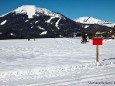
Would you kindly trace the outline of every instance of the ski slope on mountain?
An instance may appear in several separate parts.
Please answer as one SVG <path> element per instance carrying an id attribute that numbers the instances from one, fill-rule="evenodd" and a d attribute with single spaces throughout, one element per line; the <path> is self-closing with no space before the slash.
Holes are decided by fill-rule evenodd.
<path id="1" fill-rule="evenodd" d="M 99 47 L 100 55 L 100 63 L 96 65 L 95 58 L 95 53 L 96 55 L 95 48 L 97 46 L 93 46 L 90 39 L 89 42 L 85 44 L 81 44 L 81 39 L 79 38 L 45 38 L 43 39 L 36 39 L 35 42 L 32 38 L 29 42 L 25 39 L 19 40 L 0 40 L 0 85 L 3 86 L 106 86 L 114 86 L 115 74 L 115 56 L 114 52 L 115 44 L 115 40 L 105 40 L 103 41 L 103 45 Z M 107 84 L 96 84 L 93 82 L 104 82 Z"/>

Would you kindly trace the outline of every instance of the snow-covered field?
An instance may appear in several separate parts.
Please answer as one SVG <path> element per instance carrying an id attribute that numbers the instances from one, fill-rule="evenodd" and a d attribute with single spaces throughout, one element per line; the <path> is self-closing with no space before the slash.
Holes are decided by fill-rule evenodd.
<path id="1" fill-rule="evenodd" d="M 104 41 L 103 45 L 99 47 L 100 55 L 100 63 L 96 65 L 95 58 L 96 51 L 96 46 L 93 46 L 91 40 L 87 43 L 85 44 L 81 44 L 81 39 L 76 38 L 49 38 L 45 39 L 39 39 L 27 41 L 26 39 L 18 40 L 0 40 L 0 86 L 115 86 L 115 40 L 104 40 Z"/>

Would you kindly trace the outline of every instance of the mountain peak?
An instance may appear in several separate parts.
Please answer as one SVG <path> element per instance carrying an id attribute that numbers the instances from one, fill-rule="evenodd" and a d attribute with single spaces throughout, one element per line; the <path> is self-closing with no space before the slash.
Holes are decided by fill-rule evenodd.
<path id="1" fill-rule="evenodd" d="M 17 14 L 27 14 L 28 16 L 28 18 L 33 18 L 34 15 L 38 16 L 42 14 L 45 15 L 57 17 L 60 17 L 61 15 L 56 13 L 44 8 L 40 8 L 35 6 L 36 5 L 24 5 L 20 7 L 19 7 L 12 12 L 15 12 Z"/>
<path id="2" fill-rule="evenodd" d="M 18 14 L 19 14 L 23 13 L 28 15 L 28 18 L 32 18 L 35 13 L 36 9 L 36 6 L 32 5 L 24 5 L 20 7 L 19 7 L 14 11 Z"/>
<path id="3" fill-rule="evenodd" d="M 88 24 L 97 24 L 110 27 L 114 27 L 115 23 L 110 22 L 99 19 L 91 17 L 81 17 L 74 20 L 74 21 L 79 23 Z"/>
<path id="4" fill-rule="evenodd" d="M 106 22 L 99 19 L 91 17 L 81 17 L 77 19 L 74 21 L 82 23 L 95 24 L 103 22 Z"/>
<path id="5" fill-rule="evenodd" d="M 37 7 L 34 5 L 23 5 L 20 7 Z"/>

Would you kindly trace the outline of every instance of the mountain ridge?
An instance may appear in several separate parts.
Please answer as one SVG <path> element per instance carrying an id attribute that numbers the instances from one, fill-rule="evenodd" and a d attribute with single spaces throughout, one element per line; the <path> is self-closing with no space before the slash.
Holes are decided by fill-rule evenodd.
<path id="1" fill-rule="evenodd" d="M 23 39 L 32 38 L 47 38 L 64 37 L 73 37 L 73 35 L 80 36 L 80 34 L 85 33 L 94 35 L 97 31 L 104 32 L 109 32 L 113 30 L 113 32 L 115 27 L 111 27 L 113 26 L 111 25 L 115 26 L 114 25 L 113 23 L 104 21 L 90 17 L 86 17 L 78 20 L 81 20 L 77 22 L 73 20 L 68 18 L 62 14 L 57 12 L 52 11 L 44 8 L 40 8 L 33 5 L 24 5 L 20 7 L 19 7 L 16 9 L 5 14 L 0 17 L 0 39 L 4 39 L 19 38 L 20 39 L 25 38 Z M 82 23 L 81 21 L 82 19 Z M 109 25 L 111 26 L 108 26 Z"/>
<path id="2" fill-rule="evenodd" d="M 74 32 L 76 32 L 82 30 L 83 28 L 77 23 L 63 15 L 59 13 L 48 10 L 49 9 L 39 8 L 38 7 L 31 5 L 32 6 L 28 5 L 24 6 L 26 5 L 19 7 L 16 9 L 8 13 L 1 17 L 0 18 L 0 33 L 2 33 L 2 35 L 7 36 L 6 38 L 10 36 L 12 35 L 10 34 L 14 34 L 15 37 L 18 38 L 16 37 L 23 38 L 27 38 L 28 36 L 33 37 L 59 37 L 59 35 L 62 35 L 67 37 L 68 36 Z M 41 34 L 44 32 L 45 32 L 45 34 Z"/>
<path id="3" fill-rule="evenodd" d="M 19 7 L 12 12 L 14 12 L 18 14 L 24 13 L 28 15 L 28 18 L 33 18 L 34 15 L 38 16 L 42 14 L 43 15 L 44 14 L 45 15 L 58 17 L 62 17 L 60 14 L 56 13 L 45 8 L 36 7 L 35 5 L 24 5 L 20 7 Z"/>
<path id="4" fill-rule="evenodd" d="M 86 24 L 98 24 L 104 26 L 110 27 L 114 27 L 115 25 L 115 23 L 106 21 L 92 17 L 80 17 L 76 19 L 73 20 L 76 22 Z"/>

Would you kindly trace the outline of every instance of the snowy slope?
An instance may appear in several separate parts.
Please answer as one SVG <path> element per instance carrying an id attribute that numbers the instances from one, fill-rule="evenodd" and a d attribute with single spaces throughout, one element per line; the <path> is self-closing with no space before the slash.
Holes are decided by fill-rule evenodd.
<path id="1" fill-rule="evenodd" d="M 17 14 L 27 14 L 28 16 L 28 18 L 33 18 L 33 16 L 46 15 L 56 17 L 63 17 L 61 15 L 53 12 L 49 10 L 44 8 L 40 8 L 33 5 L 24 5 L 20 7 L 13 11 L 14 12 Z"/>
<path id="2" fill-rule="evenodd" d="M 93 84 L 89 84 L 91 80 L 91 82 L 95 81 L 100 82 L 98 81 L 107 82 L 109 81 L 113 83 L 112 84 L 107 86 L 114 86 L 113 81 L 114 83 L 115 75 L 115 57 L 114 52 L 115 44 L 115 40 L 104 40 L 104 45 L 99 47 L 100 55 L 100 65 L 96 65 L 95 60 L 95 46 L 92 45 L 91 41 L 85 44 L 80 44 L 81 40 L 79 39 L 65 38 L 61 38 L 55 39 L 57 38 L 53 38 L 51 39 L 38 39 L 29 41 L 25 40 L 0 40 L 0 85 L 3 86 L 99 86 L 101 85 Z M 105 84 L 102 84 L 101 86 L 105 86 Z"/>
<path id="3" fill-rule="evenodd" d="M 8 20 L 4 20 L 4 21 L 0 23 L 0 25 L 4 25 L 7 21 Z"/>
<path id="4" fill-rule="evenodd" d="M 91 17 L 80 17 L 80 18 L 73 20 L 80 23 L 89 24 L 97 24 L 110 27 L 114 27 L 115 25 L 115 23 L 110 22 L 106 21 L 105 21 Z"/>

